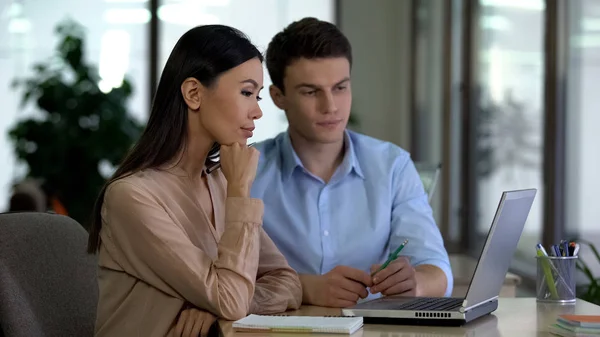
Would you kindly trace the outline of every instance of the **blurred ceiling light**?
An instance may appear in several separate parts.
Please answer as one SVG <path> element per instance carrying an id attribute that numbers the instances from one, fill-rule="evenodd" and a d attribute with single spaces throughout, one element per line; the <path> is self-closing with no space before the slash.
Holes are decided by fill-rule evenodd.
<path id="1" fill-rule="evenodd" d="M 183 3 L 191 4 L 195 4 L 203 6 L 220 7 L 228 6 L 230 2 L 230 0 L 171 0 L 167 2 L 174 3 L 185 4 Z"/>
<path id="2" fill-rule="evenodd" d="M 481 0 L 481 6 L 499 7 L 514 8 L 518 9 L 531 10 L 541 11 L 545 9 L 545 4 L 544 0 Z"/>
<path id="3" fill-rule="evenodd" d="M 144 3 L 149 1 L 147 0 L 104 0 L 105 2 L 110 3 Z"/>
<path id="4" fill-rule="evenodd" d="M 8 18 L 10 18 L 19 17 L 23 15 L 24 11 L 23 5 L 18 2 L 14 2 L 9 5 L 5 11 L 4 16 Z"/>
<path id="5" fill-rule="evenodd" d="M 7 8 L 3 16 L 8 19 L 8 32 L 12 34 L 17 34 L 29 32 L 31 29 L 31 22 L 25 16 L 23 4 L 18 2 L 12 2 Z"/>
<path id="6" fill-rule="evenodd" d="M 25 33 L 30 31 L 31 29 L 31 23 L 28 19 L 22 18 L 13 18 L 15 19 L 10 19 L 8 26 L 8 32 L 14 34 Z"/>
<path id="7" fill-rule="evenodd" d="M 204 13 L 203 6 L 199 5 L 195 2 L 189 3 L 163 5 L 159 7 L 157 12 L 158 18 L 162 21 L 174 24 L 186 26 L 193 26 L 209 24 L 217 24 L 221 22 L 218 17 L 214 15 Z"/>
<path id="8" fill-rule="evenodd" d="M 128 32 L 124 30 L 107 30 L 102 37 L 99 66 L 99 73 L 101 80 L 98 84 L 102 92 L 109 92 L 113 88 L 118 87 L 122 84 L 124 77 L 129 65 L 130 44 L 130 36 Z"/>
<path id="9" fill-rule="evenodd" d="M 581 23 L 581 28 L 585 31 L 600 31 L 600 19 L 592 18 L 584 18 Z"/>
<path id="10" fill-rule="evenodd" d="M 151 17 L 149 10 L 144 8 L 124 8 L 120 9 L 114 8 L 105 10 L 103 17 L 104 21 L 110 24 L 144 24 L 149 22 Z"/>
<path id="11" fill-rule="evenodd" d="M 508 31 L 510 28 L 510 22 L 506 17 L 497 15 L 483 15 L 480 22 L 481 27 L 485 29 L 495 30 L 502 31 Z"/>
<path id="12" fill-rule="evenodd" d="M 228 0 L 199 0 L 200 3 L 202 3 L 202 5 L 207 6 L 221 7 L 228 6 L 230 1 Z M 194 0 L 190 0 L 188 1 L 192 1 Z"/>
<path id="13" fill-rule="evenodd" d="M 503 50 L 495 45 L 493 45 L 489 51 L 489 61 L 488 80 L 490 92 L 492 99 L 496 102 L 502 101 L 505 88 L 505 84 L 504 77 L 506 69 L 505 56 L 506 56 Z"/>

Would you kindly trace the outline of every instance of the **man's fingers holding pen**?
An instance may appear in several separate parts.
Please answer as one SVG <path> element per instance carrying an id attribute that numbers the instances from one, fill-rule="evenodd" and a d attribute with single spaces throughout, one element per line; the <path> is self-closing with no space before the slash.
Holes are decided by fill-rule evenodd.
<path id="1" fill-rule="evenodd" d="M 324 305 L 334 307 L 347 307 L 356 304 L 360 298 L 364 298 L 368 296 L 367 286 L 363 282 L 370 285 L 371 281 L 369 275 L 362 271 L 350 267 L 342 266 L 338 266 L 333 269 L 321 277 L 322 281 L 322 287 L 321 300 Z"/>
<path id="2" fill-rule="evenodd" d="M 342 275 L 346 278 L 358 282 L 362 284 L 366 287 L 372 286 L 372 280 L 370 275 L 361 270 L 354 268 L 346 266 L 338 266 L 332 270 L 337 272 Z"/>
<path id="3" fill-rule="evenodd" d="M 377 272 L 377 270 L 383 265 L 381 264 L 375 264 L 371 266 L 370 271 L 371 275 L 372 275 Z"/>
<path id="4" fill-rule="evenodd" d="M 398 295 L 400 294 L 404 296 L 416 296 L 416 282 L 412 277 L 402 282 L 398 283 L 387 289 L 381 292 L 384 296 L 394 295 Z"/>
<path id="5" fill-rule="evenodd" d="M 331 290 L 331 292 L 333 296 L 338 302 L 342 302 L 342 304 L 347 305 L 352 305 L 356 304 L 359 298 L 359 296 L 355 293 L 342 288 L 335 288 Z"/>
<path id="6" fill-rule="evenodd" d="M 356 292 L 349 290 L 345 289 L 342 285 L 344 281 L 353 282 L 342 277 L 339 273 L 338 275 L 330 275 L 329 279 L 326 283 L 325 293 L 322 294 L 323 298 L 322 299 L 324 305 L 328 307 L 348 307 L 356 304 L 360 296 Z"/>
<path id="7" fill-rule="evenodd" d="M 408 280 L 415 280 L 415 271 L 406 257 L 400 257 L 391 263 L 384 269 L 376 273 L 373 277 L 373 285 L 371 288 L 371 293 L 376 293 L 381 292 L 385 295 L 388 295 L 390 289 L 396 289 L 397 285 Z M 377 266 L 373 266 L 374 269 Z"/>
<path id="8" fill-rule="evenodd" d="M 372 280 L 373 285 L 376 285 L 380 283 L 406 266 L 410 266 L 409 258 L 402 256 L 396 259 L 390 263 L 387 267 L 373 275 Z M 372 272 L 378 270 L 381 265 L 374 265 L 370 268 Z"/>
<path id="9" fill-rule="evenodd" d="M 357 298 L 356 298 L 352 299 L 356 301 L 360 298 L 365 298 L 368 296 L 368 292 L 365 286 L 360 283 L 344 277 L 340 274 L 339 287 L 356 295 Z"/>
<path id="10" fill-rule="evenodd" d="M 368 275 L 362 271 L 350 267 L 344 266 L 338 266 L 328 273 L 334 281 L 333 283 L 335 287 L 340 287 L 351 292 L 355 294 L 361 298 L 365 298 L 368 294 L 366 287 L 371 285 L 371 281 Z"/>
<path id="11" fill-rule="evenodd" d="M 371 293 L 377 293 L 382 292 L 393 286 L 398 283 L 404 281 L 401 278 L 401 271 L 404 265 L 400 263 L 390 263 L 385 269 L 375 274 L 374 279 L 374 285 L 370 289 Z"/>

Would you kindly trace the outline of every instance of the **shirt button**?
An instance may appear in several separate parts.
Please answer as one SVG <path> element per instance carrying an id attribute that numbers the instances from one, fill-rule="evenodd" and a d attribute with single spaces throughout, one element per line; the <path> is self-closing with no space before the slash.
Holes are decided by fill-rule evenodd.
<path id="1" fill-rule="evenodd" d="M 324 236 L 328 236 L 329 234 L 328 230 L 325 230 L 324 232 Z"/>

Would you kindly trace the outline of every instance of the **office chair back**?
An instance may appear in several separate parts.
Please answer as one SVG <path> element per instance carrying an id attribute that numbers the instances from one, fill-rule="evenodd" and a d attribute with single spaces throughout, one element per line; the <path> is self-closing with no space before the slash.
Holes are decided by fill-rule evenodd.
<path id="1" fill-rule="evenodd" d="M 31 337 L 76 336 L 80 337 L 93 336 L 98 296 L 98 290 L 96 274 L 97 264 L 95 256 L 86 254 L 87 232 L 81 225 L 71 218 L 56 214 L 32 213 L 10 213 L 0 214 L 0 331 L 0 335 L 17 337 L 26 336 Z"/>
<path id="2" fill-rule="evenodd" d="M 419 174 L 425 190 L 428 195 L 428 200 L 430 203 L 436 190 L 441 170 L 441 164 L 436 164 L 420 162 L 416 162 L 415 166 Z"/>

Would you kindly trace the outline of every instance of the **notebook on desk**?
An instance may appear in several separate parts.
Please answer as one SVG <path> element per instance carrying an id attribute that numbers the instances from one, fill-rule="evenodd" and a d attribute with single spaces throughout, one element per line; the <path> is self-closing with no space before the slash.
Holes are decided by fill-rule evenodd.
<path id="1" fill-rule="evenodd" d="M 293 316 L 250 315 L 246 317 L 234 322 L 232 326 L 235 331 L 244 332 L 284 332 L 307 333 L 351 334 L 359 330 L 363 326 L 363 321 L 362 317 L 337 317 Z"/>
<path id="2" fill-rule="evenodd" d="M 593 336 L 600 336 L 600 316 L 594 315 L 559 315 L 555 323 L 549 326 L 548 330 L 556 335 L 566 337 Z"/>

